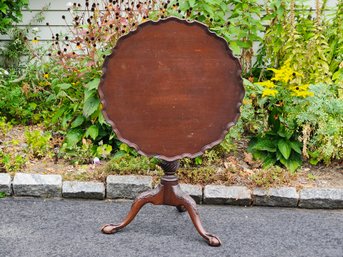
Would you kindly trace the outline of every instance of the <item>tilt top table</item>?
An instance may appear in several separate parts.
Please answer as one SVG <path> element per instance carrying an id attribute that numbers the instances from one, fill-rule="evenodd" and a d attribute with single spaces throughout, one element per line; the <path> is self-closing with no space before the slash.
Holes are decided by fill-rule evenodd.
<path id="1" fill-rule="evenodd" d="M 157 22 L 150 21 L 142 24 L 135 30 L 119 39 L 111 55 L 106 58 L 103 68 L 103 76 L 98 89 L 103 106 L 103 114 L 112 127 L 119 139 L 137 150 L 141 155 L 154 156 L 160 159 L 160 164 L 165 174 L 161 179 L 161 183 L 157 188 L 140 194 L 133 203 L 130 211 L 122 223 L 105 225 L 102 229 L 103 233 L 112 234 L 128 225 L 146 203 L 176 206 L 179 211 L 188 211 L 191 219 L 199 234 L 212 246 L 219 246 L 221 243 L 218 237 L 206 232 L 201 223 L 194 200 L 188 195 L 182 192 L 175 173 L 179 166 L 179 160 L 184 157 L 194 158 L 223 140 L 230 127 L 234 125 L 239 116 L 239 109 L 244 93 L 241 76 L 241 67 L 238 60 L 234 57 L 225 40 L 210 32 L 206 26 L 198 22 L 190 22 L 171 17 Z"/>

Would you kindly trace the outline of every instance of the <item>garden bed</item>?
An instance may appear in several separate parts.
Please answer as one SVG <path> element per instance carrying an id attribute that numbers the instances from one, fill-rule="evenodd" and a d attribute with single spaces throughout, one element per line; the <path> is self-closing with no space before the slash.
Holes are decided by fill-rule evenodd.
<path id="1" fill-rule="evenodd" d="M 270 187 L 293 186 L 297 188 L 308 187 L 343 187 L 343 162 L 336 161 L 327 166 L 323 165 L 312 166 L 305 162 L 303 166 L 296 172 L 292 173 L 287 170 L 276 166 L 266 169 L 261 169 L 261 163 L 253 160 L 251 155 L 246 152 L 247 144 L 247 140 L 242 140 L 237 143 L 237 149 L 231 152 L 225 156 L 215 160 L 210 164 L 205 163 L 195 166 L 189 166 L 186 161 L 181 167 L 178 172 L 181 182 L 193 184 L 210 184 L 243 185 L 252 188 L 257 186 L 262 187 Z M 155 164 L 146 167 L 148 158 L 136 157 L 122 157 L 111 160 L 102 160 L 98 163 L 93 163 L 80 165 L 76 163 L 72 165 L 69 161 L 56 158 L 52 149 L 54 142 L 53 137 L 49 142 L 49 146 L 45 156 L 39 158 L 33 157 L 28 148 L 26 131 L 40 131 L 44 128 L 40 126 L 32 126 L 28 127 L 20 126 L 14 126 L 6 133 L 1 142 L 0 148 L 6 148 L 11 157 L 14 161 L 18 155 L 25 159 L 25 164 L 20 167 L 15 167 L 15 160 L 12 170 L 7 172 L 13 175 L 18 171 L 26 173 L 53 174 L 61 174 L 65 180 L 96 181 L 105 181 L 108 175 L 117 174 L 123 174 L 148 175 L 153 176 L 156 183 L 163 171 Z M 5 172 L 4 167 L 1 172 Z"/>
<path id="2" fill-rule="evenodd" d="M 52 30 L 52 46 L 38 47 L 39 37 L 29 24 L 23 28 L 13 24 L 20 15 L 10 23 L 6 20 L 5 32 L 12 38 L 0 51 L 5 60 L 0 68 L 0 172 L 14 173 L 19 171 L 42 173 L 59 173 L 67 180 L 104 180 L 108 174 L 129 174 L 152 175 L 157 181 L 162 172 L 155 159 L 138 156 L 136 151 L 118 140 L 102 114 L 103 106 L 99 98 L 98 91 L 104 58 L 110 54 L 118 39 L 148 20 L 157 20 L 171 16 L 203 23 L 213 32 L 225 39 L 236 56 L 240 58 L 245 94 L 237 123 L 230 130 L 221 145 L 192 160 L 183 158 L 178 174 L 182 182 L 197 184 L 218 184 L 272 187 L 287 185 L 298 187 L 343 187 L 343 58 L 342 28 L 343 12 L 343 2 L 330 9 L 326 2 L 315 1 L 315 10 L 304 5 L 303 1 L 282 1 L 277 5 L 272 0 L 264 4 L 250 1 L 212 1 L 210 6 L 207 1 L 169 1 L 161 6 L 159 1 L 140 3 L 134 12 L 128 7 L 125 12 L 121 2 L 104 1 L 104 9 L 91 1 L 87 4 L 90 8 L 75 4 L 68 7 L 72 20 L 68 21 L 62 16 L 68 30 L 65 35 Z M 17 4 L 15 12 L 24 6 Z M 259 42 L 259 49 L 252 48 Z"/>

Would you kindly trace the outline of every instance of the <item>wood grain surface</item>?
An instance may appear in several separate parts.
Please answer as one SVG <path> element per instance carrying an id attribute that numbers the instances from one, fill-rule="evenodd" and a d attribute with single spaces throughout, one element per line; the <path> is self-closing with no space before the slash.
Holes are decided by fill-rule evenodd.
<path id="1" fill-rule="evenodd" d="M 158 22 L 149 21 L 139 26 L 136 30 L 121 38 L 118 42 L 111 55 L 106 58 L 103 70 L 103 76 L 99 88 L 99 92 L 103 107 L 103 112 L 107 120 L 111 124 L 119 139 L 138 150 L 141 154 L 153 156 L 170 161 L 186 157 L 194 157 L 200 155 L 207 149 L 221 142 L 228 130 L 236 121 L 239 115 L 239 109 L 244 93 L 241 76 L 241 68 L 238 60 L 234 58 L 225 40 L 208 31 L 206 26 L 197 22 L 192 23 L 174 18 L 169 18 Z"/>

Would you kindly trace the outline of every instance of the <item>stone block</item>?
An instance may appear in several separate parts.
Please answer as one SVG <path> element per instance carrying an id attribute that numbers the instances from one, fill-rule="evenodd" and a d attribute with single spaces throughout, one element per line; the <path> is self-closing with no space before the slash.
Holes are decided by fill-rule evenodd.
<path id="1" fill-rule="evenodd" d="M 4 193 L 8 196 L 10 196 L 12 194 L 11 181 L 11 176 L 9 174 L 5 173 L 0 173 L 0 192 Z"/>
<path id="2" fill-rule="evenodd" d="M 339 209 L 343 208 L 343 188 L 305 188 L 300 191 L 300 194 L 299 207 L 306 208 L 322 208 L 335 209 Z"/>
<path id="3" fill-rule="evenodd" d="M 181 190 L 188 194 L 194 199 L 196 203 L 201 203 L 202 201 L 203 195 L 202 191 L 202 187 L 199 185 L 184 184 L 180 184 Z"/>
<path id="4" fill-rule="evenodd" d="M 61 197 L 62 179 L 61 175 L 48 175 L 36 174 L 16 173 L 13 182 L 13 187 L 14 195 L 19 196 L 26 196 L 47 197 Z"/>
<path id="5" fill-rule="evenodd" d="M 291 207 L 297 207 L 298 202 L 299 198 L 299 194 L 294 187 L 283 187 L 279 188 L 274 188 L 266 189 L 256 188 L 254 189 L 252 194 L 253 198 L 253 204 L 259 206 L 268 206 Z"/>
<path id="6" fill-rule="evenodd" d="M 251 194 L 250 190 L 246 187 L 244 186 L 233 186 L 213 185 L 206 185 L 204 191 L 204 203 L 211 204 L 224 204 L 239 205 L 248 206 L 250 205 L 252 201 Z"/>
<path id="7" fill-rule="evenodd" d="M 74 198 L 95 199 L 104 199 L 105 197 L 105 187 L 103 183 L 99 182 L 89 182 L 69 181 L 65 181 L 63 182 L 62 191 L 62 196 L 66 198 Z"/>
<path id="8" fill-rule="evenodd" d="M 144 176 L 124 175 L 125 176 L 119 175 L 111 175 L 107 177 L 106 184 L 107 198 L 118 199 L 124 198 L 127 199 L 134 199 L 138 194 L 143 192 L 152 188 L 152 177 L 148 176 Z"/>

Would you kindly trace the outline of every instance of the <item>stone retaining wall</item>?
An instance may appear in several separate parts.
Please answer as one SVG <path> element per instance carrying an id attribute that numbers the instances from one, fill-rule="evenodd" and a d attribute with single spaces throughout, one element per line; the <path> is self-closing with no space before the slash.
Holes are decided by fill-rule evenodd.
<path id="1" fill-rule="evenodd" d="M 7 196 L 57 197 L 70 198 L 99 199 L 133 199 L 140 193 L 152 188 L 152 177 L 146 176 L 127 176 L 111 175 L 107 177 L 106 184 L 98 182 L 62 181 L 62 176 L 58 175 L 50 175 L 17 173 L 12 180 L 10 174 L 0 173 L 0 192 Z M 312 208 L 343 209 L 343 188 L 304 188 L 298 191 L 293 187 L 270 188 L 266 189 L 256 188 L 252 190 L 244 186 L 207 185 L 203 188 L 199 185 L 180 184 L 181 188 L 191 196 L 197 203 L 214 204 L 239 205 L 244 206 L 266 206 L 289 207 Z"/>

